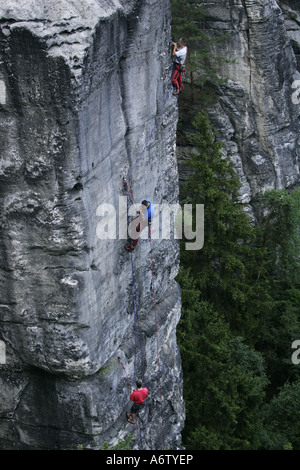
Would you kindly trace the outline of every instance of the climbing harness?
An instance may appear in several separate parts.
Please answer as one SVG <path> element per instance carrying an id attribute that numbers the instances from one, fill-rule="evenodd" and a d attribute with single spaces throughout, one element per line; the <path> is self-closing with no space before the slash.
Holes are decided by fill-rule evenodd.
<path id="1" fill-rule="evenodd" d="M 176 88 L 180 86 L 179 80 L 181 82 L 181 86 L 182 86 L 186 71 L 185 63 L 186 63 L 188 55 L 188 49 L 186 45 L 186 55 L 182 64 L 180 59 L 179 63 L 176 59 L 173 64 L 172 81 L 172 83 Z M 174 95 L 178 95 L 179 93 L 179 88 L 172 94 Z"/>

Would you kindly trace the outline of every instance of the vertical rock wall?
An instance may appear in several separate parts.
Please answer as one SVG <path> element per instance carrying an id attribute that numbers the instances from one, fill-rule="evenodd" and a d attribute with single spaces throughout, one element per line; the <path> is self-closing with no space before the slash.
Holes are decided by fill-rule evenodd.
<path id="1" fill-rule="evenodd" d="M 225 34 L 226 38 L 219 43 L 212 42 L 212 55 L 230 60 L 220 65 L 219 74 L 228 81 L 220 86 L 216 102 L 210 107 L 210 116 L 220 138 L 224 143 L 224 150 L 234 161 L 242 183 L 240 194 L 242 203 L 251 203 L 259 193 L 272 188 L 291 188 L 299 184 L 299 106 L 295 106 L 292 100 L 293 91 L 292 85 L 298 76 L 297 63 L 286 21 L 278 2 L 274 0 L 215 0 L 203 3 L 207 13 L 206 19 L 198 26 L 205 32 L 215 38 Z M 186 149 L 178 153 L 185 157 Z M 292 26 L 297 27 L 295 20 Z"/>
<path id="2" fill-rule="evenodd" d="M 0 449 L 73 449 L 80 445 L 97 449 L 105 440 L 112 444 L 135 430 L 125 420 L 130 389 L 127 379 L 142 377 L 150 391 L 150 397 L 141 415 L 139 440 L 134 431 L 133 446 L 151 449 L 180 447 L 184 414 L 180 357 L 176 342 L 176 327 L 180 314 L 180 292 L 174 280 L 178 267 L 178 244 L 172 240 L 153 240 L 153 279 L 149 240 L 141 240 L 131 260 L 117 229 L 116 239 L 102 239 L 97 231 L 101 220 L 101 208 L 108 204 L 119 213 L 120 196 L 124 196 L 122 178 L 126 176 L 137 203 L 146 198 L 157 204 L 177 202 L 178 196 L 175 144 L 177 113 L 175 98 L 167 95 L 170 83 L 171 67 L 169 54 L 170 28 L 170 5 L 166 0 L 126 1 L 91 1 L 87 4 L 66 0 L 50 6 L 46 1 L 9 2 L 9 6 L 0 6 L 0 220 L 0 338 L 6 347 L 6 361 L 0 367 Z M 163 105 L 163 110 L 152 137 L 148 140 Z"/>

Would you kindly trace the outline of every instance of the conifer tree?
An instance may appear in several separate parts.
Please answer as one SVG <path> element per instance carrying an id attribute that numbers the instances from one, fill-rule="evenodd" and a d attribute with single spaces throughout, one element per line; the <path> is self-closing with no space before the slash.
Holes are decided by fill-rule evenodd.
<path id="1" fill-rule="evenodd" d="M 201 300 L 201 294 L 197 289 L 195 279 L 191 276 L 190 271 L 181 269 L 179 279 L 182 291 L 182 315 L 178 328 L 178 340 L 181 352 L 184 375 L 184 398 L 186 406 L 186 423 L 183 433 L 183 443 L 190 450 L 255 449 L 259 447 L 259 438 L 261 431 L 261 420 L 259 416 L 259 410 L 263 402 L 267 381 L 262 356 L 244 343 L 241 338 L 234 338 L 222 313 L 215 311 L 214 307 L 211 302 Z"/>
<path id="2" fill-rule="evenodd" d="M 261 331 L 257 346 L 264 354 L 271 381 L 269 394 L 273 395 L 287 381 L 300 380 L 300 370 L 292 364 L 290 359 L 292 342 L 299 337 L 300 325 L 299 307 L 300 299 L 300 238 L 299 234 L 300 220 L 300 188 L 290 192 L 283 190 L 271 190 L 260 196 L 257 206 L 257 211 L 261 213 L 260 223 L 256 229 L 256 242 L 260 250 L 257 281 L 265 291 L 269 292 L 269 301 L 260 307 L 261 315 Z"/>
<path id="3" fill-rule="evenodd" d="M 263 293 L 255 281 L 252 270 L 256 267 L 255 250 L 253 246 L 254 228 L 249 217 L 240 203 L 238 198 L 239 180 L 230 158 L 224 155 L 222 151 L 222 143 L 218 142 L 207 114 L 202 110 L 194 120 L 195 133 L 189 137 L 193 150 L 188 164 L 192 170 L 192 174 L 181 195 L 184 202 L 204 205 L 204 247 L 196 253 L 182 249 L 181 254 L 181 262 L 183 266 L 190 266 L 197 280 L 197 284 L 203 299 L 213 301 L 217 309 L 223 312 L 226 318 L 235 330 L 249 341 L 256 337 L 258 324 L 257 313 L 257 305 Z"/>
<path id="4" fill-rule="evenodd" d="M 201 111 L 193 121 L 193 134 L 186 133 L 186 122 L 196 101 L 199 109 L 207 99 L 207 84 L 219 84 L 218 65 L 222 59 L 210 55 L 209 44 L 212 40 L 202 30 L 205 12 L 201 1 L 172 0 L 173 24 L 173 40 L 185 38 L 189 49 L 187 79 L 193 87 L 184 87 L 179 124 L 183 126 L 180 132 L 191 149 L 189 164 L 192 174 L 181 195 L 181 203 L 204 204 L 205 223 L 204 228 L 204 246 L 199 252 L 185 251 L 183 239 L 181 254 L 181 266 L 178 277 L 182 292 L 182 316 L 177 330 L 178 342 L 181 350 L 184 379 L 184 395 L 187 413 L 186 425 L 183 432 L 184 444 L 189 449 L 299 449 L 299 420 L 297 414 L 297 396 L 300 380 L 300 367 L 291 363 L 291 343 L 299 338 L 300 266 L 299 258 L 300 190 L 274 190 L 261 195 L 255 208 L 256 226 L 240 205 L 238 195 L 240 184 L 232 162 L 226 156 L 205 112 Z M 288 401 L 295 399 L 296 406 Z"/>
<path id="5" fill-rule="evenodd" d="M 291 362 L 291 345 L 300 330 L 299 306 L 300 292 L 299 232 L 300 218 L 300 191 L 273 190 L 262 195 L 256 208 L 258 223 L 256 227 L 242 208 L 238 197 L 239 181 L 231 161 L 222 153 L 222 144 L 218 142 L 206 113 L 202 110 L 194 120 L 194 133 L 189 136 L 192 149 L 189 164 L 192 174 L 181 195 L 182 201 L 197 204 L 204 204 L 205 221 L 204 226 L 204 247 L 197 252 L 181 250 L 181 266 L 178 278 L 182 291 L 182 317 L 177 330 L 178 340 L 182 355 L 184 378 L 184 395 L 187 411 L 187 419 L 184 434 L 185 443 L 189 449 L 226 449 L 293 448 L 299 448 L 296 423 L 290 434 L 286 428 L 286 420 L 281 427 L 272 413 L 298 387 L 300 371 Z M 285 383 L 296 384 L 281 393 Z M 263 400 L 271 400 L 269 407 L 263 407 Z M 270 381 L 267 388 L 267 375 Z"/>
<path id="6" fill-rule="evenodd" d="M 291 384 L 287 383 L 281 387 L 278 394 L 268 403 L 262 408 L 262 421 L 263 425 L 260 438 L 261 444 L 261 448 L 265 450 L 300 450 L 300 379 Z"/>

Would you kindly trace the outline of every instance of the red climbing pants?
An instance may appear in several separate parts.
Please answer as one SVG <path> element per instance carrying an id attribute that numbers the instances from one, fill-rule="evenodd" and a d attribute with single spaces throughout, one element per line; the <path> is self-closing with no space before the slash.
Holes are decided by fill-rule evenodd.
<path id="1" fill-rule="evenodd" d="M 144 223 L 137 220 L 140 218 L 135 219 L 138 221 L 138 222 L 136 226 L 135 225 L 135 230 L 139 235 L 135 235 L 137 236 L 132 240 L 132 246 L 135 247 L 138 243 L 139 236 L 141 232 L 146 228 L 148 224 L 146 222 Z"/>
<path id="2" fill-rule="evenodd" d="M 172 79 L 172 83 L 174 87 L 178 90 L 180 90 L 181 89 L 183 85 L 182 80 L 180 69 L 180 64 L 175 64 L 175 68 Z"/>

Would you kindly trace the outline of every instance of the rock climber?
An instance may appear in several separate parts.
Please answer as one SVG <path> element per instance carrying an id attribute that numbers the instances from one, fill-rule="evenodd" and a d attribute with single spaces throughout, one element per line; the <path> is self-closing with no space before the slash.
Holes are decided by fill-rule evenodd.
<path id="1" fill-rule="evenodd" d="M 183 41 L 181 38 L 178 43 L 172 42 L 173 48 L 172 54 L 175 59 L 174 65 L 175 69 L 172 78 L 172 83 L 175 88 L 174 95 L 178 95 L 183 86 L 182 79 L 182 72 L 185 72 L 185 63 L 187 55 L 187 46 L 185 46 Z"/>
<path id="2" fill-rule="evenodd" d="M 140 207 L 138 211 L 139 215 L 131 222 L 130 227 L 130 232 L 133 231 L 134 235 L 133 237 L 129 239 L 129 243 L 125 246 L 125 250 L 132 251 L 137 245 L 140 233 L 148 226 L 150 226 L 154 216 L 154 208 L 150 200 L 143 200 Z"/>
<path id="3" fill-rule="evenodd" d="M 137 391 L 131 386 L 131 391 L 130 400 L 134 402 L 131 408 L 131 413 L 127 412 L 126 414 L 127 418 L 127 421 L 133 424 L 135 424 L 135 420 L 140 410 L 144 405 L 145 400 L 149 394 L 149 392 L 147 388 L 143 386 L 142 380 L 138 379 L 136 382 Z"/>

